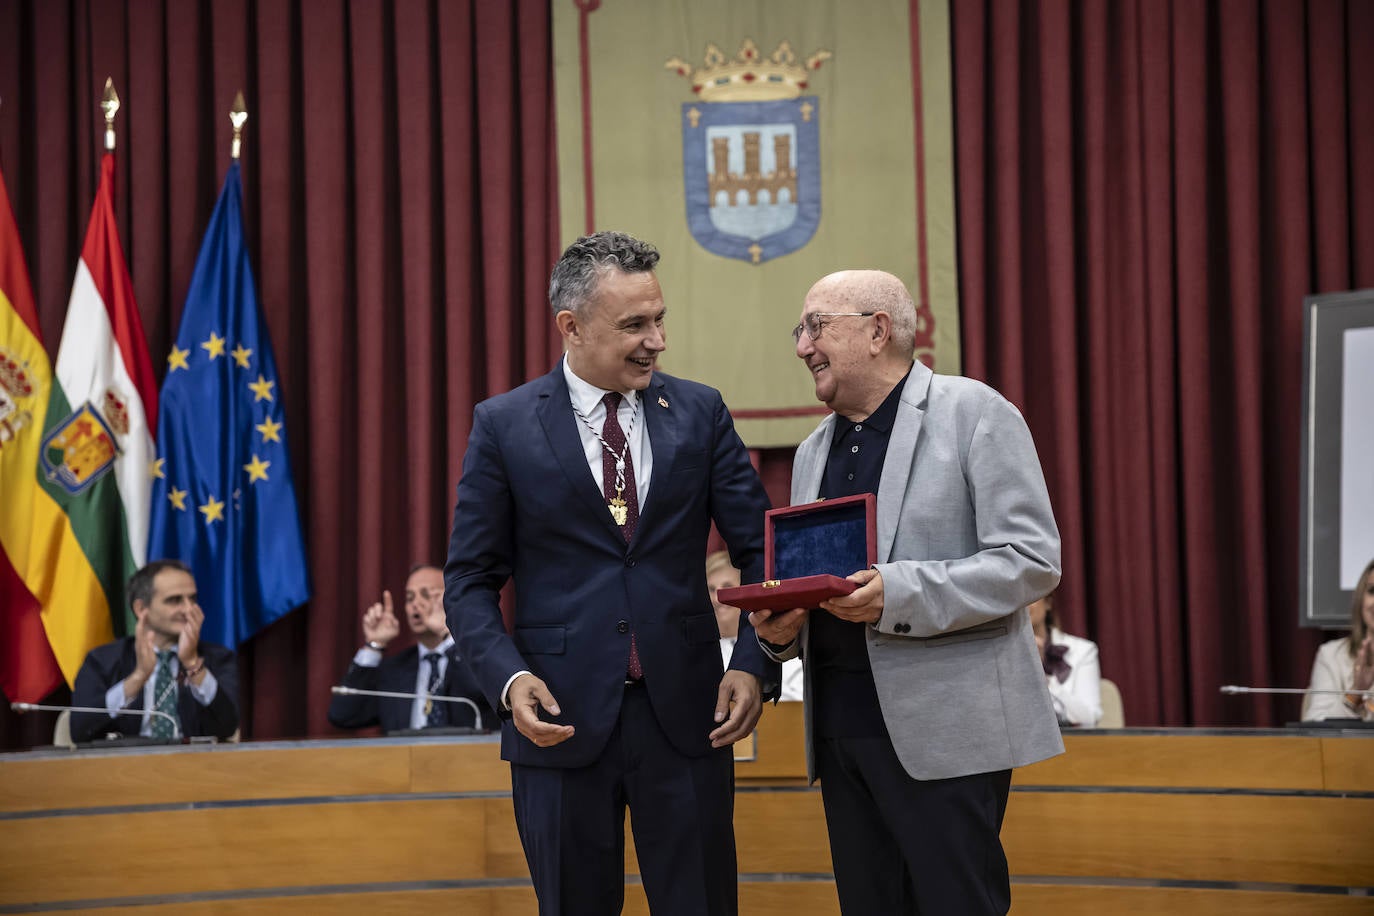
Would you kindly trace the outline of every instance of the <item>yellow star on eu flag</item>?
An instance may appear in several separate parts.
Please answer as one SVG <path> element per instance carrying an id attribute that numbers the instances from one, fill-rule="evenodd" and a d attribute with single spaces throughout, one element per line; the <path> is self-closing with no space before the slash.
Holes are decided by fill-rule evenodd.
<path id="1" fill-rule="evenodd" d="M 265 419 L 263 423 L 254 427 L 262 434 L 264 443 L 270 441 L 281 442 L 279 434 L 283 424 L 275 422 L 270 416 Z"/>
<path id="2" fill-rule="evenodd" d="M 149 468 L 149 474 L 150 478 L 161 479 L 165 479 L 165 458 L 159 457 L 150 463 Z"/>
<path id="3" fill-rule="evenodd" d="M 271 381 L 266 380 L 262 374 L 259 374 L 257 381 L 249 384 L 249 388 L 255 393 L 255 403 L 262 400 L 273 401 L 272 389 L 275 383 Z"/>
<path id="4" fill-rule="evenodd" d="M 270 461 L 264 461 L 254 454 L 250 463 L 243 466 L 244 470 L 248 472 L 249 476 L 249 483 L 259 480 L 268 480 L 267 470 L 271 463 Z"/>
<path id="5" fill-rule="evenodd" d="M 186 510 L 185 500 L 187 495 L 187 491 L 178 489 L 174 485 L 170 487 L 167 497 L 175 509 L 182 511 Z"/>
<path id="6" fill-rule="evenodd" d="M 211 523 L 218 520 L 223 521 L 223 510 L 225 506 L 224 502 L 216 500 L 213 495 L 208 498 L 207 503 L 198 507 L 199 511 L 205 515 L 205 520 L 207 524 Z"/>
<path id="7" fill-rule="evenodd" d="M 208 340 L 202 343 L 201 347 L 206 350 L 211 360 L 217 357 L 225 355 L 225 339 L 218 336 L 213 330 Z"/>
<path id="8" fill-rule="evenodd" d="M 234 359 L 237 365 L 242 368 L 249 368 L 249 359 L 253 352 L 251 349 L 245 348 L 240 342 L 230 354 Z"/>
<path id="9" fill-rule="evenodd" d="M 189 365 L 187 359 L 190 354 L 189 349 L 180 349 L 174 344 L 172 349 L 167 358 L 169 368 L 169 373 L 178 369 L 189 370 Z"/>

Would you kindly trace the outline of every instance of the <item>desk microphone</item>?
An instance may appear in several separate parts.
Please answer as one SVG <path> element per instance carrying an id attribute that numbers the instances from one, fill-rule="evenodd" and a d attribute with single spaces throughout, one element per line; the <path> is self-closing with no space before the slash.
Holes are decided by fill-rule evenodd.
<path id="1" fill-rule="evenodd" d="M 1273 688 L 1224 685 L 1219 688 L 1222 694 L 1231 695 L 1247 694 L 1298 695 L 1314 694 L 1333 695 L 1341 695 L 1356 694 L 1366 698 L 1374 696 L 1374 687 L 1362 691 L 1353 689 L 1315 688 Z"/>
<path id="2" fill-rule="evenodd" d="M 413 693 L 371 690 L 355 688 L 339 685 L 330 687 L 332 693 L 337 695 L 366 696 L 414 700 L 421 699 L 428 701 L 456 703 L 466 705 L 472 710 L 474 717 L 474 727 L 479 731 L 485 730 L 482 720 L 480 710 L 475 702 L 465 697 L 455 697 L 423 693 Z"/>
<path id="3" fill-rule="evenodd" d="M 22 702 L 12 702 L 9 708 L 20 713 L 36 711 L 99 713 L 108 717 L 111 715 L 108 709 L 103 707 L 69 706 L 35 704 Z M 167 719 L 172 723 L 174 738 L 182 738 L 181 731 L 177 719 L 169 714 L 153 709 L 120 709 L 113 716 L 141 716 L 147 714 Z"/>

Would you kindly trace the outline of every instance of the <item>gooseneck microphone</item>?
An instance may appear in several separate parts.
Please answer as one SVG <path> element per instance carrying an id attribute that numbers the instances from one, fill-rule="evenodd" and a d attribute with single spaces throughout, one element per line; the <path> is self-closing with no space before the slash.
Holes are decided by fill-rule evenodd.
<path id="1" fill-rule="evenodd" d="M 474 726 L 476 730 L 481 731 L 485 730 L 480 710 L 475 702 L 465 697 L 455 697 L 424 693 L 402 692 L 371 690 L 355 688 L 339 685 L 330 687 L 332 693 L 338 695 L 363 696 L 404 699 L 410 700 L 421 699 L 429 701 L 455 703 L 465 705 L 472 710 L 474 718 Z"/>
<path id="2" fill-rule="evenodd" d="M 71 706 L 36 704 L 21 702 L 12 702 L 9 708 L 20 713 L 31 711 L 72 712 L 95 713 L 111 716 L 110 711 L 104 707 Z M 174 738 L 182 738 L 181 731 L 176 718 L 166 713 L 153 709 L 121 709 L 114 714 L 115 717 L 148 715 L 164 718 L 171 722 Z"/>
<path id="3" fill-rule="evenodd" d="M 1227 695 L 1249 694 L 1298 695 L 1314 694 L 1329 695 L 1344 695 L 1355 694 L 1367 698 L 1374 696 L 1374 687 L 1365 690 L 1328 688 L 1274 688 L 1225 685 L 1219 688 L 1220 692 Z"/>

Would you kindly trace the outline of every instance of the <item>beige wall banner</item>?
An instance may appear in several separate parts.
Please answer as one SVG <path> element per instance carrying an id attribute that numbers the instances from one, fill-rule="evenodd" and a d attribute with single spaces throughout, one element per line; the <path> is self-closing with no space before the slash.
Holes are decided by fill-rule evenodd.
<path id="1" fill-rule="evenodd" d="M 789 338 L 808 288 L 821 276 L 843 268 L 880 268 L 901 276 L 913 293 L 921 318 L 916 341 L 919 359 L 943 373 L 959 370 L 948 8 L 946 0 L 553 0 L 561 226 L 565 243 L 594 230 L 618 229 L 655 243 L 664 255 L 659 270 L 668 309 L 665 371 L 719 387 L 750 447 L 795 446 L 825 414 Z"/>

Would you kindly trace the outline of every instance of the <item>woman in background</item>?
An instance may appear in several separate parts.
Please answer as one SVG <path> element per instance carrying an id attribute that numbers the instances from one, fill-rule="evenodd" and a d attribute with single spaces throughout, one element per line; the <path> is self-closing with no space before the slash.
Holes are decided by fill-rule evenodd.
<path id="1" fill-rule="evenodd" d="M 1345 690 L 1347 694 L 1329 693 L 1309 693 L 1304 697 L 1302 719 L 1306 721 L 1357 717 L 1374 720 L 1374 702 L 1363 695 L 1374 683 L 1374 559 L 1365 568 L 1356 585 L 1351 606 L 1351 632 L 1348 636 L 1326 642 L 1319 648 L 1314 661 L 1309 690 Z"/>
<path id="2" fill-rule="evenodd" d="M 1028 610 L 1057 717 L 1061 726 L 1094 727 L 1101 718 L 1100 667 L 1098 647 L 1090 640 L 1066 634 L 1060 629 L 1051 594 L 1029 605 Z"/>

